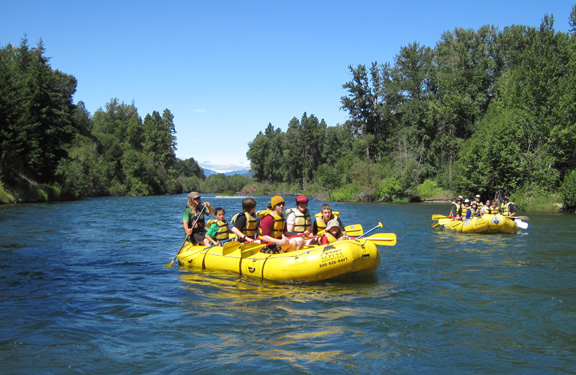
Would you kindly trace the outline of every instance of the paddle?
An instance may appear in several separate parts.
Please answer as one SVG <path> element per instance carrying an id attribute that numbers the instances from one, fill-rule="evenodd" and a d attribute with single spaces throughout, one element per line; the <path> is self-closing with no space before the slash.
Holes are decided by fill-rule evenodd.
<path id="1" fill-rule="evenodd" d="M 529 221 L 529 217 L 525 216 L 507 216 L 508 218 L 513 219 L 518 219 L 524 221 Z"/>
<path id="2" fill-rule="evenodd" d="M 518 228 L 525 229 L 529 228 L 528 227 L 528 223 L 525 222 L 517 218 L 515 221 L 517 224 Z"/>
<path id="3" fill-rule="evenodd" d="M 433 215 L 432 216 L 432 220 L 437 220 L 449 218 L 453 218 L 456 217 L 451 215 L 449 216 L 441 215 L 437 214 Z"/>
<path id="4" fill-rule="evenodd" d="M 461 221 L 455 221 L 450 224 L 450 229 L 453 230 L 460 225 L 462 225 L 463 222 Z"/>
<path id="5" fill-rule="evenodd" d="M 164 267 L 168 268 L 172 267 L 178 255 L 179 255 L 183 248 L 185 244 L 189 237 L 190 236 L 186 235 L 185 239 L 180 248 L 180 249 L 177 254 L 174 258 L 170 263 L 165 265 Z"/>
<path id="6" fill-rule="evenodd" d="M 378 222 L 378 225 L 361 235 L 362 236 L 357 237 L 357 240 L 365 236 L 369 233 L 377 229 L 378 228 L 384 227 L 383 226 L 381 222 Z"/>
<path id="7" fill-rule="evenodd" d="M 345 227 L 345 231 L 348 236 L 359 236 L 363 234 L 363 229 L 362 225 L 358 224 L 353 224 L 355 225 L 350 225 Z"/>
<path id="8" fill-rule="evenodd" d="M 378 245 L 391 246 L 392 246 L 396 245 L 397 241 L 397 237 L 395 233 L 378 233 L 364 238 L 364 240 L 373 242 Z"/>
<path id="9" fill-rule="evenodd" d="M 222 251 L 223 255 L 228 255 L 236 250 L 242 245 L 245 244 L 238 241 L 236 237 L 236 241 L 230 242 L 224 245 L 223 249 Z"/>
<path id="10" fill-rule="evenodd" d="M 204 248 L 203 250 L 204 250 L 214 247 L 214 246 L 229 242 L 230 241 L 236 239 L 236 237 L 233 237 L 229 238 L 225 240 L 218 242 L 220 243 L 210 245 L 210 246 Z"/>
<path id="11" fill-rule="evenodd" d="M 179 255 L 183 248 L 186 241 L 189 237 L 187 234 L 186 237 L 179 251 L 172 261 L 168 264 L 163 267 L 169 268 L 172 267 L 178 255 Z M 206 206 L 205 205 L 197 216 L 196 219 L 193 223 L 191 228 L 193 229 L 198 221 L 200 217 L 206 208 Z"/>
<path id="12" fill-rule="evenodd" d="M 355 225 L 350 225 L 345 227 L 345 231 L 348 236 L 359 236 L 363 234 L 363 230 L 362 225 L 358 224 L 353 224 Z M 320 237 L 326 233 L 326 230 L 322 230 L 318 231 L 316 235 L 318 237 Z"/>

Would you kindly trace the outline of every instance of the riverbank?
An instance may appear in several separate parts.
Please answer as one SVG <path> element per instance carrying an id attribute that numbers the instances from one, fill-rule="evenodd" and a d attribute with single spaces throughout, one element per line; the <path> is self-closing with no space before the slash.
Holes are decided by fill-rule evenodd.
<path id="1" fill-rule="evenodd" d="M 358 195 L 350 194 L 333 194 L 326 189 L 312 185 L 308 185 L 306 190 L 302 190 L 297 186 L 282 184 L 277 185 L 257 183 L 252 183 L 233 196 L 271 195 L 294 196 L 302 194 L 313 197 L 320 201 L 345 202 L 362 202 L 369 203 L 371 200 L 361 199 Z M 0 204 L 33 203 L 73 200 L 72 198 L 63 196 L 59 187 L 51 185 L 37 183 L 27 179 L 22 179 L 17 186 L 6 188 L 4 184 L 0 182 Z M 515 202 L 519 212 L 540 212 L 559 213 L 564 212 L 559 193 L 548 194 L 534 194 L 516 193 L 511 195 L 511 201 Z M 449 207 L 452 202 L 452 197 L 457 195 L 455 193 L 438 189 L 428 189 L 422 185 L 412 197 L 394 197 L 388 201 L 380 201 L 375 203 L 400 203 L 417 202 L 445 204 Z"/>

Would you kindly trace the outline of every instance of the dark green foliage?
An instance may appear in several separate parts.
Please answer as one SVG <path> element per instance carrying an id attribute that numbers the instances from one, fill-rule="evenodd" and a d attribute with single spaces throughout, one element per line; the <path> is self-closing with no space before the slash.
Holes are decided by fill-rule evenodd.
<path id="1" fill-rule="evenodd" d="M 167 108 L 161 115 L 155 111 L 142 121 L 134 104 L 128 105 L 113 99 L 91 117 L 82 102 L 74 105 L 72 99 L 76 86 L 76 78 L 51 68 L 45 55 L 42 42 L 35 48 L 30 48 L 25 38 L 19 47 L 8 45 L 0 50 L 0 179 L 8 187 L 24 190 L 28 189 L 25 185 L 35 182 L 60 184 L 63 196 L 72 197 L 107 195 L 143 195 L 173 193 L 180 193 L 191 186 L 197 187 L 205 177 L 201 169 L 194 160 L 180 161 L 175 157 L 176 139 L 172 113 Z"/>
<path id="2" fill-rule="evenodd" d="M 315 133 L 322 138 L 322 154 L 313 157 L 302 144 L 313 150 L 320 148 L 316 140 L 303 135 L 309 119 L 305 114 L 301 121 L 292 119 L 285 134 L 270 126 L 253 140 L 248 154 L 256 180 L 304 184 L 311 183 L 352 199 L 389 200 L 402 195 L 412 198 L 424 180 L 436 182 L 439 189 L 456 190 L 463 194 L 482 193 L 486 196 L 499 196 L 517 191 L 555 192 L 566 174 L 576 169 L 576 6 L 573 6 L 569 21 L 570 33 L 555 32 L 553 16 L 545 15 L 539 28 L 516 25 L 499 30 L 488 25 L 476 30 L 459 28 L 443 33 L 433 49 L 416 43 L 401 48 L 393 63 L 350 66 L 351 80 L 343 85 L 348 94 L 341 98 L 341 108 L 349 113 L 351 119 L 343 126 L 323 127 Z M 283 138 L 282 146 L 274 142 L 278 137 Z M 279 150 L 272 157 L 269 150 Z"/>
<path id="3" fill-rule="evenodd" d="M 567 174 L 560 188 L 560 190 L 562 197 L 562 203 L 566 209 L 576 209 L 576 169 Z"/>

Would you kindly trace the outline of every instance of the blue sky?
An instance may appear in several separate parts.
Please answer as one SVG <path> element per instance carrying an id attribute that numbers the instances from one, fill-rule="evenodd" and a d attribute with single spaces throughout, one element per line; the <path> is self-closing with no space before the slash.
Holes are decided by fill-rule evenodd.
<path id="1" fill-rule="evenodd" d="M 319 1 L 281 0 L 255 1 L 56 1 L 15 1 L 1 0 L 0 5 L 0 46 L 19 44 L 25 34 L 32 47 L 42 39 L 52 67 L 77 77 L 78 83 L 75 102 L 83 101 L 92 114 L 114 98 L 128 104 L 133 102 L 141 116 L 168 108 L 174 116 L 178 146 L 177 157 L 184 159 L 192 157 L 205 167 L 221 171 L 241 169 L 249 166 L 245 155 L 250 141 L 269 124 L 285 130 L 291 118 L 312 114 L 333 126 L 347 120 L 347 112 L 340 110 L 340 97 L 347 95 L 341 86 L 351 79 L 348 65 L 393 62 L 400 48 L 414 42 L 433 47 L 443 32 L 459 27 L 476 29 L 487 24 L 500 28 L 515 24 L 539 26 L 545 14 L 554 15 L 556 31 L 567 31 L 570 12 L 576 0 L 524 1 Z"/>

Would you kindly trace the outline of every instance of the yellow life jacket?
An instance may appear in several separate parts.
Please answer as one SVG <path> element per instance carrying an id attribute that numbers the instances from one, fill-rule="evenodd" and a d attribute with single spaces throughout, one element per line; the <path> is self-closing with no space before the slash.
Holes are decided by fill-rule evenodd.
<path id="1" fill-rule="evenodd" d="M 514 203 L 512 202 L 505 203 L 507 204 L 502 203 L 500 208 L 501 212 L 502 215 L 506 216 L 510 216 L 511 214 L 509 207 L 510 205 L 514 205 Z"/>
<path id="2" fill-rule="evenodd" d="M 320 213 L 315 214 L 316 220 L 316 222 L 318 230 L 322 230 L 326 228 L 327 223 L 324 222 L 323 219 L 321 211 Z M 339 212 L 337 211 L 332 211 L 332 216 L 331 214 L 330 220 L 337 218 L 339 216 Z"/>
<path id="3" fill-rule="evenodd" d="M 480 202 L 475 201 L 473 202 L 472 203 L 476 202 L 474 203 L 477 203 L 477 208 L 480 209 L 484 206 L 484 203 L 480 201 Z"/>
<path id="4" fill-rule="evenodd" d="M 281 239 L 283 234 L 286 223 L 286 221 L 284 215 L 279 215 L 275 212 L 272 212 L 268 214 L 274 218 L 274 222 L 271 234 L 270 234 L 273 238 L 277 239 Z"/>
<path id="5" fill-rule="evenodd" d="M 229 232 L 230 234 L 228 223 L 225 221 L 221 221 L 215 218 L 208 220 L 207 225 L 208 228 L 210 228 L 214 222 L 218 225 L 218 230 L 214 236 L 213 237 L 214 240 L 219 241 L 225 240 L 229 238 Z"/>
<path id="6" fill-rule="evenodd" d="M 265 210 L 260 210 L 256 212 L 256 215 L 261 218 L 265 217 L 267 215 L 272 213 L 273 211 L 267 209 Z"/>
<path id="7" fill-rule="evenodd" d="M 489 208 L 488 205 L 485 209 L 485 214 L 499 214 L 500 212 L 499 208 L 498 207 L 494 208 L 490 206 Z"/>
<path id="8" fill-rule="evenodd" d="M 258 220 L 250 214 L 247 212 L 240 212 L 233 216 L 231 223 L 233 226 L 240 214 L 241 215 L 245 215 L 246 218 L 245 225 L 241 230 L 244 235 L 250 238 L 254 239 L 256 235 L 258 226 Z"/>
<path id="9" fill-rule="evenodd" d="M 466 217 L 468 210 L 472 210 L 471 206 L 465 207 L 467 206 L 463 205 L 461 207 L 461 217 L 464 218 Z"/>
<path id="10" fill-rule="evenodd" d="M 454 211 L 451 210 L 451 214 L 453 211 L 453 215 L 456 216 L 461 216 L 462 214 L 462 212 L 463 204 L 459 204 L 455 202 L 452 202 L 453 206 L 454 206 L 453 209 Z"/>
<path id="11" fill-rule="evenodd" d="M 299 209 L 296 208 L 286 209 L 285 214 L 287 218 L 290 213 L 294 213 L 296 217 L 294 225 L 294 233 L 298 234 L 306 232 L 311 230 L 312 224 L 310 213 L 307 208 L 303 214 Z"/>
<path id="12" fill-rule="evenodd" d="M 323 235 L 327 238 L 329 244 L 336 242 L 340 237 L 337 237 L 333 235 L 331 234 L 333 233 L 327 232 Z M 341 235 L 341 232 L 338 233 Z"/>

